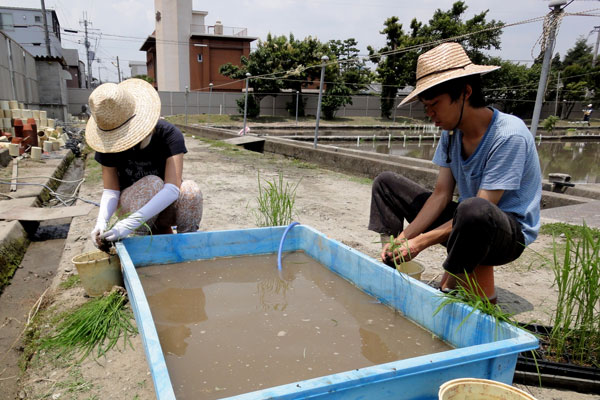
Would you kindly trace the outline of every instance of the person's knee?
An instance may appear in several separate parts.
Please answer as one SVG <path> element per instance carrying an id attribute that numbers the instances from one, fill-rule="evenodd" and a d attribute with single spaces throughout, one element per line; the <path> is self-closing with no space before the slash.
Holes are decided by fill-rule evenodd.
<path id="1" fill-rule="evenodd" d="M 495 206 L 489 201 L 479 197 L 472 197 L 474 198 L 469 198 L 459 203 L 456 210 L 455 221 L 466 226 L 476 226 L 489 220 L 490 210 Z"/>
<path id="2" fill-rule="evenodd" d="M 372 187 L 372 190 L 374 193 L 379 192 L 384 188 L 390 186 L 390 183 L 396 179 L 396 177 L 394 173 L 390 171 L 386 171 L 381 173 L 374 179 Z"/>

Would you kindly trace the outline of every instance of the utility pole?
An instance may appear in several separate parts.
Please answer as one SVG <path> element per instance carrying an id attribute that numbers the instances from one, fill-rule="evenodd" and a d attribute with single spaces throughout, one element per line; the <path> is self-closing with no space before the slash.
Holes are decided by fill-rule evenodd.
<path id="1" fill-rule="evenodd" d="M 596 63 L 599 45 L 600 43 L 600 26 L 595 26 L 593 31 L 591 32 L 598 32 L 597 37 L 595 45 L 592 63 L 592 68 L 594 68 Z"/>
<path id="2" fill-rule="evenodd" d="M 119 61 L 119 57 L 117 55 L 116 59 L 117 61 L 118 77 L 118 81 L 120 84 L 121 80 L 121 74 Z"/>
<path id="3" fill-rule="evenodd" d="M 562 86 L 560 79 L 560 77 L 561 71 L 558 71 L 557 83 L 556 88 L 556 93 L 555 106 L 554 115 L 557 116 L 558 104 L 559 96 L 559 92 Z"/>
<path id="4" fill-rule="evenodd" d="M 85 42 L 84 42 L 86 50 L 87 64 L 87 87 L 91 89 L 92 74 L 91 65 L 90 52 L 89 47 L 90 49 L 90 43 L 88 39 L 88 22 L 85 13 L 84 14 L 84 20 L 83 20 L 85 31 Z"/>
<path id="5" fill-rule="evenodd" d="M 561 7 L 567 3 L 567 0 L 551 0 L 548 5 L 553 8 L 551 18 L 550 30 L 548 34 L 540 78 L 537 91 L 536 101 L 533 113 L 530 131 L 535 138 L 536 135 L 542 106 L 546 83 L 549 71 L 552 54 L 554 49 L 556 28 L 556 22 L 563 11 Z"/>
<path id="6" fill-rule="evenodd" d="M 42 15 L 44 28 L 45 40 L 46 47 L 47 51 L 47 56 L 50 57 L 52 56 L 51 51 L 50 40 L 49 36 L 47 18 L 45 6 L 45 1 L 41 0 Z"/>
<path id="7" fill-rule="evenodd" d="M 314 145 L 313 143 L 314 148 L 317 148 L 319 125 L 321 111 L 322 99 L 323 85 L 325 77 L 325 72 L 326 64 L 329 59 L 326 55 L 321 57 L 322 65 L 320 79 L 320 83 L 318 101 L 316 117 L 316 123 L 314 141 Z"/>

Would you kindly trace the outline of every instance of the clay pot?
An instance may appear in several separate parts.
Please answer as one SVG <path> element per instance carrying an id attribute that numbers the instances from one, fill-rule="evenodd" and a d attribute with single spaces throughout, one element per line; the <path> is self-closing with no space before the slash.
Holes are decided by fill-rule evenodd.
<path id="1" fill-rule="evenodd" d="M 38 144 L 38 138 L 37 131 L 35 127 L 35 123 L 33 126 L 29 123 L 24 125 L 23 130 L 23 135 L 29 146 L 37 146 Z"/>
<path id="2" fill-rule="evenodd" d="M 23 137 L 23 123 L 21 119 L 14 119 L 12 123 L 15 130 L 15 136 L 18 137 Z"/>

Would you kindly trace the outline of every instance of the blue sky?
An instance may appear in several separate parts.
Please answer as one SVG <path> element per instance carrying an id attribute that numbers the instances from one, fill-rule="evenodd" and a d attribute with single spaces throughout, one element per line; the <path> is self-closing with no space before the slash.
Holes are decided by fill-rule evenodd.
<path id="1" fill-rule="evenodd" d="M 206 24 L 213 25 L 218 19 L 226 26 L 248 28 L 248 35 L 264 39 L 269 32 L 279 35 L 294 34 L 298 39 L 313 35 L 322 41 L 352 38 L 357 40 L 362 53 L 366 54 L 367 44 L 377 48 L 384 45 L 384 36 L 379 33 L 386 18 L 396 14 L 407 29 L 413 16 L 420 21 L 427 22 L 436 9 L 448 10 L 455 0 L 236 0 L 203 1 L 193 0 L 194 10 L 207 11 Z M 118 55 L 124 76 L 129 76 L 128 60 L 145 61 L 145 53 L 138 51 L 144 39 L 154 30 L 154 0 L 45 0 L 45 7 L 56 10 L 62 28 L 84 31 L 81 22 L 85 14 L 92 24 L 93 44 L 101 61 L 93 64 L 93 73 L 97 78 L 99 65 L 102 79 L 117 80 L 117 71 L 114 64 Z M 600 26 L 600 0 L 575 0 L 564 10 L 568 13 L 579 13 L 585 11 L 598 16 L 578 16 L 566 15 L 561 24 L 555 49 L 562 55 L 583 35 L 591 46 L 595 44 L 597 33 L 591 33 L 595 26 Z M 542 16 L 549 12 L 548 1 L 542 0 L 467 0 L 466 19 L 489 8 L 488 19 L 500 20 L 506 23 L 515 23 Z M 506 28 L 502 36 L 502 50 L 492 53 L 506 59 L 525 63 L 532 59 L 532 48 L 537 55 L 540 46 L 534 47 L 542 31 L 542 21 Z M 80 49 L 80 57 L 84 59 L 83 34 L 63 33 L 63 47 Z M 6 6 L 40 8 L 40 0 L 0 0 L 0 5 Z"/>

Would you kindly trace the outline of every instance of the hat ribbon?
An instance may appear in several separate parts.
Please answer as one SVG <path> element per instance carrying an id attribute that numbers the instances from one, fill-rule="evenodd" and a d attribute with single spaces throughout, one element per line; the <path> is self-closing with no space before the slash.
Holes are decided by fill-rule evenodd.
<path id="1" fill-rule="evenodd" d="M 131 116 L 121 124 L 118 126 L 114 128 L 108 129 L 102 129 L 102 128 L 98 126 L 98 129 L 102 130 L 100 131 L 108 132 L 116 130 L 120 128 L 126 124 L 137 115 L 135 114 L 134 114 Z"/>
<path id="2" fill-rule="evenodd" d="M 434 71 L 429 73 L 422 76 L 417 79 L 417 82 L 422 79 L 431 75 L 443 73 L 450 71 L 459 69 L 463 69 L 469 65 L 473 63 L 471 62 L 468 63 L 462 66 L 448 68 L 446 69 Z"/>

